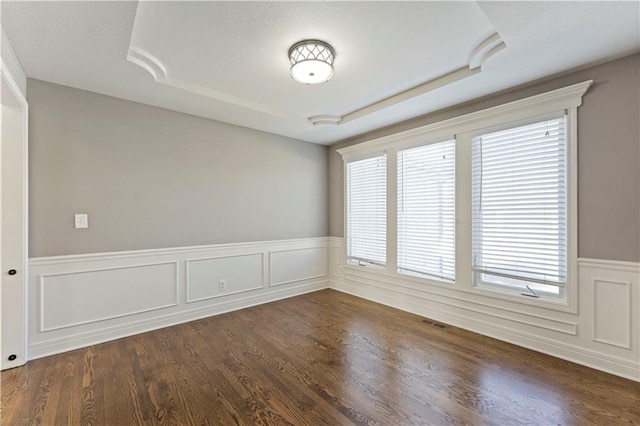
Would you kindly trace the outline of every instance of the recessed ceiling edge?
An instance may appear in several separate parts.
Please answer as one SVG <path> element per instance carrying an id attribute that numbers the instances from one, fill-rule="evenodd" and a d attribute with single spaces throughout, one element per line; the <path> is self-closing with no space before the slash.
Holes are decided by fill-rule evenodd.
<path id="1" fill-rule="evenodd" d="M 341 116 L 329 116 L 325 115 L 310 117 L 308 119 L 314 126 L 321 125 L 341 125 L 389 107 L 398 104 L 407 100 L 461 80 L 481 72 L 483 64 L 497 53 L 507 47 L 498 33 L 494 33 L 475 48 L 470 56 L 469 62 L 468 66 L 460 68 L 414 87 L 370 104 Z M 334 117 L 330 120 L 320 119 L 325 117 Z"/>
<path id="2" fill-rule="evenodd" d="M 127 60 L 141 67 L 151 74 L 157 83 L 166 85 L 171 87 L 214 99 L 220 101 L 249 109 L 274 116 L 289 119 L 304 120 L 304 118 L 268 106 L 263 104 L 226 93 L 188 81 L 168 77 L 168 73 L 166 68 L 160 60 L 145 50 L 134 46 L 130 46 L 127 55 Z"/>
<path id="3" fill-rule="evenodd" d="M 468 65 L 445 74 L 416 86 L 352 111 L 342 116 L 326 114 L 309 117 L 305 120 L 314 126 L 321 126 L 328 125 L 333 126 L 342 125 L 442 87 L 472 76 L 482 71 L 482 67 L 486 61 L 505 48 L 506 44 L 498 33 L 494 33 L 477 46 L 471 53 Z M 160 60 L 143 49 L 130 45 L 127 54 L 127 60 L 141 67 L 151 74 L 156 82 L 162 84 L 227 103 L 281 118 L 300 120 L 304 120 L 304 118 L 260 103 L 239 97 L 191 82 L 182 80 L 169 78 L 166 67 Z"/>

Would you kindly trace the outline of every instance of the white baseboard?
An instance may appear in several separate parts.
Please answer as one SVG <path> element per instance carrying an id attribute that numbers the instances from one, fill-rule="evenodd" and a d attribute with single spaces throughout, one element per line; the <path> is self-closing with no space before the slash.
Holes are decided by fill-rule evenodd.
<path id="1" fill-rule="evenodd" d="M 557 341 L 521 332 L 514 328 L 512 329 L 496 326 L 469 316 L 463 316 L 431 309 L 427 310 L 420 306 L 419 299 L 411 301 L 399 300 L 392 295 L 353 285 L 332 282 L 330 288 L 388 306 L 471 331 L 543 353 L 633 380 L 640 381 L 640 368 L 638 364 L 630 361 L 588 351 L 578 347 L 561 343 Z"/>
<path id="2" fill-rule="evenodd" d="M 132 335 L 328 288 L 327 238 L 308 239 L 217 245 L 157 250 L 147 250 L 31 259 L 29 266 L 29 330 L 28 359 L 35 359 Z M 219 284 L 223 279 L 228 287 L 223 291 Z M 277 282 L 272 282 L 270 277 L 278 277 Z"/>
<path id="3" fill-rule="evenodd" d="M 133 321 L 127 324 L 96 329 L 91 331 L 41 342 L 37 344 L 29 345 L 29 359 L 35 359 L 101 343 L 129 336 L 159 329 L 230 312 L 287 298 L 321 290 L 328 288 L 327 281 L 323 280 L 304 284 L 290 288 L 264 294 L 238 298 L 230 301 L 179 312 L 174 312 L 145 320 Z"/>
<path id="4" fill-rule="evenodd" d="M 402 276 L 350 269 L 344 272 L 342 239 L 333 237 L 329 241 L 329 259 L 336 264 L 330 265 L 330 288 L 524 347 L 553 356 L 636 381 L 640 381 L 640 268 L 639 263 L 586 259 L 579 259 L 579 304 L 577 313 L 560 311 L 496 299 L 474 292 L 416 283 L 414 279 L 404 280 Z"/>

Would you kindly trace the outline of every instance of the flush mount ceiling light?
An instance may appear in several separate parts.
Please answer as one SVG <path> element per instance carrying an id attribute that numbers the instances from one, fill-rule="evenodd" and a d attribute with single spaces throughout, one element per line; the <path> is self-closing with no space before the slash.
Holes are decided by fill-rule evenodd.
<path id="1" fill-rule="evenodd" d="M 333 48 L 328 44 L 322 41 L 316 40 L 303 40 L 293 45 L 289 50 L 288 54 L 291 64 L 290 72 L 292 77 L 297 81 L 306 84 L 319 84 L 327 81 L 332 78 L 334 70 L 333 65 L 335 54 Z"/>

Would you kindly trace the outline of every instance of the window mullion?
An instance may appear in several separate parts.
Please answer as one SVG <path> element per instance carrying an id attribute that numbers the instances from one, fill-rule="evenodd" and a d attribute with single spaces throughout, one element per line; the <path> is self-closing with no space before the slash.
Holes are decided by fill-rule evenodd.
<path id="1" fill-rule="evenodd" d="M 455 166 L 456 170 L 455 189 L 455 197 L 456 221 L 455 225 L 456 267 L 456 284 L 469 288 L 473 286 L 472 269 L 471 258 L 472 260 L 472 243 L 471 239 L 472 225 L 472 203 L 470 202 L 472 195 L 472 139 L 471 134 L 466 134 L 456 135 L 456 143 Z"/>
<path id="2" fill-rule="evenodd" d="M 397 190 L 398 186 L 397 173 L 397 159 L 398 157 L 396 149 L 390 149 L 386 151 L 387 157 L 387 271 L 394 274 L 397 270 L 397 222 L 397 207 L 398 197 Z"/>

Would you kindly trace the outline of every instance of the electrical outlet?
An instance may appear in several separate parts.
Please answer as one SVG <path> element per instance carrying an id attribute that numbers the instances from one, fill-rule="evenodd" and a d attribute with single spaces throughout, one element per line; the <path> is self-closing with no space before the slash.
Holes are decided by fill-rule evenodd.
<path id="1" fill-rule="evenodd" d="M 86 214 L 75 214 L 75 228 L 77 229 L 88 228 L 88 215 Z"/>
<path id="2" fill-rule="evenodd" d="M 227 289 L 227 280 L 225 279 L 221 279 L 219 282 L 219 291 L 226 291 Z"/>

